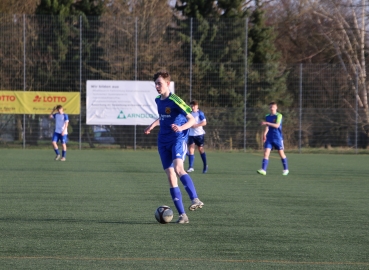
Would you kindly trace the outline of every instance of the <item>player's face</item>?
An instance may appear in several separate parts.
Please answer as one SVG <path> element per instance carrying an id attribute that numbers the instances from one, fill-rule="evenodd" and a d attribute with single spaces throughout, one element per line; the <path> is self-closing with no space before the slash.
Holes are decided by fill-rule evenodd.
<path id="1" fill-rule="evenodd" d="M 271 115 L 272 114 L 276 114 L 277 109 L 277 105 L 273 104 L 275 105 L 270 105 L 269 109 L 270 108 Z"/>
<path id="2" fill-rule="evenodd" d="M 198 108 L 198 105 L 194 105 L 192 104 L 191 105 L 190 104 L 192 111 L 197 112 Z"/>
<path id="3" fill-rule="evenodd" d="M 167 93 L 169 90 L 169 82 L 168 82 L 161 77 L 158 77 L 155 82 L 155 86 L 158 93 L 162 95 L 163 94 Z"/>

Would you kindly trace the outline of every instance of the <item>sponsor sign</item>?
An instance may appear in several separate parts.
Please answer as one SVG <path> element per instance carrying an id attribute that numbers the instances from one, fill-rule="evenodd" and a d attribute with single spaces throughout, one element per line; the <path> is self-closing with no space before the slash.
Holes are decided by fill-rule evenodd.
<path id="1" fill-rule="evenodd" d="M 62 105 L 65 113 L 70 114 L 80 114 L 80 92 L 53 92 L 31 91 L 0 91 L 0 114 L 50 114 L 53 107 L 57 105 Z"/>
<path id="2" fill-rule="evenodd" d="M 87 96 L 86 101 L 86 123 L 90 125 L 148 125 L 159 118 L 155 101 L 155 99 L 158 95 L 153 81 L 87 81 L 86 86 L 86 92 Z M 174 83 L 171 81 L 170 88 L 171 92 L 174 93 Z"/>

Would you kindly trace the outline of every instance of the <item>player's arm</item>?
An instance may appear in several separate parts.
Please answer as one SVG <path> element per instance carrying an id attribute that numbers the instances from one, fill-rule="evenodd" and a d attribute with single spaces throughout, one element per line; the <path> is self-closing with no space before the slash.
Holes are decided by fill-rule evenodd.
<path id="1" fill-rule="evenodd" d="M 53 107 L 53 108 L 49 116 L 50 120 L 51 119 L 55 117 L 53 115 L 56 109 L 56 107 Z"/>
<path id="2" fill-rule="evenodd" d="M 197 124 L 195 124 L 191 127 L 194 128 L 196 128 L 202 126 L 206 126 L 207 123 L 205 118 L 204 120 Z"/>
<path id="3" fill-rule="evenodd" d="M 156 126 L 160 125 L 160 118 L 159 118 L 152 123 L 152 124 L 145 128 L 144 132 L 145 134 L 149 134 L 153 128 L 154 129 Z"/>
<path id="4" fill-rule="evenodd" d="M 63 137 L 64 135 L 67 130 L 69 123 L 69 121 L 65 121 L 64 128 L 61 134 Z"/>
<path id="5" fill-rule="evenodd" d="M 269 125 L 269 127 L 278 128 L 280 127 L 282 120 L 282 116 L 280 113 L 277 117 L 276 123 L 266 122 L 262 122 L 261 125 L 264 125 L 268 127 Z"/>
<path id="6" fill-rule="evenodd" d="M 274 123 L 266 122 L 262 122 L 262 125 L 266 125 L 268 127 L 269 126 L 275 128 L 279 128 L 280 124 L 281 123 Z"/>
<path id="7" fill-rule="evenodd" d="M 180 126 L 176 125 L 177 124 L 172 124 L 171 126 L 173 131 L 178 132 L 185 130 L 192 127 L 195 123 L 196 122 L 194 117 L 193 117 L 191 113 L 188 113 L 186 116 L 187 121 L 184 125 Z"/>
<path id="8" fill-rule="evenodd" d="M 269 130 L 268 125 L 267 127 L 266 125 L 265 130 L 263 134 L 263 142 L 267 141 L 266 140 L 266 136 Z"/>

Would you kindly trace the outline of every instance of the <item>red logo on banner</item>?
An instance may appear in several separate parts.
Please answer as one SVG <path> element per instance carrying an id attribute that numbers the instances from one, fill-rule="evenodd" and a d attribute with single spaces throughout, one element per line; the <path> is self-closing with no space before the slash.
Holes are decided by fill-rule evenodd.
<path id="1" fill-rule="evenodd" d="M 12 102 L 16 100 L 16 97 L 11 95 L 0 95 L 0 101 L 10 101 Z"/>
<path id="2" fill-rule="evenodd" d="M 36 95 L 33 100 L 33 102 L 66 102 L 67 100 L 68 99 L 64 96 L 44 96 L 42 97 L 38 95 Z"/>

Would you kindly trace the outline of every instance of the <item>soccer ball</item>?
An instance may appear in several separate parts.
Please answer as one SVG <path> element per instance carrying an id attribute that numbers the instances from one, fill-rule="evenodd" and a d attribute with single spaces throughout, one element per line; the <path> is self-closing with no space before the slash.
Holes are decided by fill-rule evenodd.
<path id="1" fill-rule="evenodd" d="M 169 223 L 173 218 L 173 213 L 172 209 L 169 206 L 163 205 L 159 207 L 158 207 L 155 212 L 155 217 L 158 222 L 164 224 Z"/>

